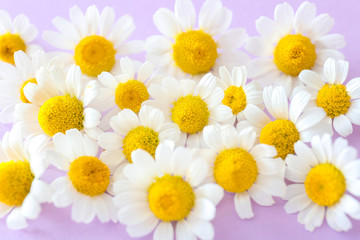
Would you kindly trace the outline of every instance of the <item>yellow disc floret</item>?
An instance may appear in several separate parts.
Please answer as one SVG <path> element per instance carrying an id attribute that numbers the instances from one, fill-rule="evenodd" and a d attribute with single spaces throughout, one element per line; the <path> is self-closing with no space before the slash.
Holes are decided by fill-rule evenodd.
<path id="1" fill-rule="evenodd" d="M 300 139 L 300 135 L 293 122 L 286 120 L 276 120 L 269 123 L 261 130 L 260 137 L 260 143 L 271 145 L 275 146 L 278 154 L 277 157 L 281 157 L 282 159 L 286 159 L 287 154 L 294 154 L 294 144 Z"/>
<path id="2" fill-rule="evenodd" d="M 182 131 L 191 134 L 195 133 L 202 130 L 208 123 L 210 114 L 208 107 L 205 101 L 198 96 L 188 95 L 184 97 L 180 97 L 177 101 L 174 102 L 173 107 L 171 111 L 172 117 L 173 122 L 177 124 Z"/>
<path id="3" fill-rule="evenodd" d="M 124 83 L 120 83 L 117 87 L 115 93 L 115 101 L 118 106 L 121 110 L 126 108 L 138 113 L 141 107 L 141 104 L 145 101 L 149 99 L 149 94 L 146 87 L 142 82 L 135 80 L 130 80 Z"/>
<path id="4" fill-rule="evenodd" d="M 96 196 L 101 194 L 105 192 L 109 184 L 110 180 L 110 171 L 108 167 L 100 160 L 96 157 L 88 156 L 81 156 L 73 161 L 70 166 L 70 171 L 67 173 L 73 185 L 77 191 L 83 194 L 90 196 Z"/>
<path id="5" fill-rule="evenodd" d="M 246 100 L 246 95 L 242 87 L 231 86 L 227 88 L 224 93 L 225 93 L 224 99 L 222 101 L 223 104 L 231 108 L 233 113 L 233 114 L 237 114 L 245 109 L 247 101 Z"/>
<path id="6" fill-rule="evenodd" d="M 214 40 L 210 35 L 206 33 L 201 30 L 192 30 L 190 31 L 184 32 L 178 35 L 173 46 L 173 57 L 177 66 L 183 71 L 190 74 L 194 75 L 208 72 L 214 65 L 216 61 L 218 55 L 217 50 L 217 46 Z"/>
<path id="7" fill-rule="evenodd" d="M 342 114 L 343 114 L 347 113 L 348 109 L 349 108 L 351 103 L 350 101 L 350 97 L 348 94 L 345 86 L 340 84 L 328 85 L 330 84 L 325 84 L 318 92 L 316 102 L 319 107 L 323 108 L 329 117 L 333 118 Z"/>
<path id="8" fill-rule="evenodd" d="M 22 38 L 17 34 L 16 34 L 7 33 L 0 36 L 0 59 L 5 62 L 12 64 L 14 64 L 14 53 L 17 51 L 22 50 L 24 53 L 26 49 L 26 45 Z"/>
<path id="9" fill-rule="evenodd" d="M 346 183 L 345 178 L 342 172 L 336 167 L 330 163 L 324 163 L 316 166 L 310 170 L 305 180 L 305 189 L 308 196 L 312 201 L 319 205 L 324 206 L 331 206 L 339 202 L 346 190 Z"/>
<path id="10" fill-rule="evenodd" d="M 8 162 L 4 162 L 0 164 L 0 185 L 1 183 L 0 192 L 0 202 L 7 205 L 12 206 L 21 206 L 25 198 L 29 193 L 34 177 L 34 176 L 31 170 L 29 162 L 25 161 L 10 161 Z"/>
<path id="11" fill-rule="evenodd" d="M 154 183 L 152 183 L 148 190 L 148 200 L 151 211 L 153 212 L 155 216 L 163 221 L 178 221 L 183 219 L 188 216 L 189 213 L 194 206 L 195 200 L 195 195 L 191 186 L 179 176 L 172 176 L 167 174 L 162 177 L 157 178 Z"/>
<path id="12" fill-rule="evenodd" d="M 131 157 L 131 153 L 135 150 L 140 148 L 146 151 L 154 157 L 155 155 L 155 151 L 159 143 L 159 134 L 153 130 L 147 127 L 142 126 L 138 126 L 130 131 L 128 133 L 123 140 L 123 152 L 130 163 L 132 162 Z"/>
<path id="13" fill-rule="evenodd" d="M 75 49 L 75 54 L 74 58 L 75 58 L 76 65 L 80 66 L 82 72 L 90 76 L 96 76 L 105 71 L 109 72 L 113 67 L 115 63 L 115 56 L 116 52 L 112 43 L 103 37 L 97 35 L 93 35 L 84 38 L 79 42 Z"/>
<path id="14" fill-rule="evenodd" d="M 256 179 L 258 174 L 258 171 L 256 163 L 252 155 L 243 149 L 239 148 L 234 148 L 232 149 L 227 149 L 220 152 L 215 161 L 214 166 L 214 175 L 216 182 L 228 192 L 239 193 L 243 192 L 247 190 L 252 186 Z"/>
<path id="15" fill-rule="evenodd" d="M 20 90 L 20 98 L 23 103 L 30 103 L 30 102 L 26 97 L 24 93 L 24 87 L 29 83 L 33 83 L 37 84 L 37 82 L 35 78 L 30 79 L 25 81 L 24 82 L 21 87 Z"/>
<path id="16" fill-rule="evenodd" d="M 59 132 L 64 133 L 68 130 L 75 128 L 79 130 L 83 130 L 83 123 L 84 119 L 83 112 L 83 106 L 82 102 L 75 97 L 71 97 L 70 95 L 65 95 L 61 96 L 58 96 L 48 99 L 40 108 L 38 116 L 38 120 L 40 125 L 43 130 L 47 135 L 52 136 Z"/>
<path id="17" fill-rule="evenodd" d="M 298 76 L 301 71 L 305 69 L 310 69 L 314 66 L 316 58 L 316 53 L 315 46 L 310 40 L 310 39 L 300 34 L 295 34 L 291 35 L 287 35 L 280 40 L 275 48 L 274 55 L 274 61 L 279 70 L 288 75 L 294 76 Z"/>

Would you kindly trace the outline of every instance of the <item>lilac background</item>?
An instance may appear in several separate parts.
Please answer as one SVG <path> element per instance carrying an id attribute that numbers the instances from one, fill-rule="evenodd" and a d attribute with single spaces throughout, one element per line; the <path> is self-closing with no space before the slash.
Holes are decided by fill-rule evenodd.
<path id="1" fill-rule="evenodd" d="M 213 222 L 215 229 L 215 239 L 309 239 L 360 239 L 360 221 L 352 220 L 353 229 L 346 233 L 337 233 L 325 224 L 311 233 L 306 231 L 303 225 L 297 223 L 297 214 L 287 215 L 283 209 L 284 202 L 277 197 L 275 206 L 269 207 L 260 207 L 253 202 L 254 218 L 250 220 L 240 220 L 235 213 L 232 194 L 225 194 L 224 200 L 218 205 L 216 218 Z M 134 19 L 137 28 L 130 39 L 144 39 L 150 35 L 159 34 L 152 21 L 152 16 L 158 8 L 165 7 L 173 10 L 174 1 L 156 0 L 105 0 L 101 1 L 71 0 L 52 1 L 46 0 L 0 0 L 0 8 L 7 10 L 13 18 L 17 14 L 23 13 L 27 15 L 32 23 L 38 28 L 40 33 L 36 41 L 47 50 L 55 49 L 41 39 L 42 30 L 55 30 L 51 21 L 56 15 L 69 19 L 68 9 L 76 3 L 84 11 L 90 4 L 95 4 L 101 9 L 106 6 L 114 7 L 117 18 L 125 14 L 130 14 Z M 59 209 L 49 204 L 44 204 L 41 214 L 37 220 L 29 221 L 29 226 L 26 230 L 14 231 L 8 230 L 5 223 L 5 218 L 0 219 L 0 225 L 1 239 L 118 239 L 126 240 L 131 238 L 127 235 L 124 225 L 110 223 L 102 224 L 96 219 L 90 224 L 77 224 L 71 221 L 70 208 Z M 360 2 L 356 0 L 330 0 L 324 1 L 314 0 L 317 6 L 318 13 L 328 13 L 337 21 L 331 33 L 339 33 L 344 35 L 347 42 L 346 47 L 342 51 L 350 63 L 349 78 L 360 77 L 360 33 L 358 24 L 360 23 Z M 255 20 L 262 15 L 272 18 L 275 5 L 282 2 L 278 0 L 223 0 L 223 5 L 231 9 L 233 13 L 232 27 L 242 27 L 246 28 L 250 36 L 257 35 L 255 28 Z M 350 144 L 360 150 L 360 143 L 359 139 L 360 127 L 355 127 L 353 134 L 348 137 Z M 12 126 L 9 125 L 0 125 L 0 136 Z M 54 169 L 50 169 L 47 175 L 50 180 L 58 174 Z M 301 4 L 301 0 L 289 1 L 295 9 Z M 193 0 L 198 11 L 203 2 L 202 0 Z M 135 57 L 140 60 L 144 60 L 144 53 Z M 151 235 L 141 239 L 152 239 Z"/>

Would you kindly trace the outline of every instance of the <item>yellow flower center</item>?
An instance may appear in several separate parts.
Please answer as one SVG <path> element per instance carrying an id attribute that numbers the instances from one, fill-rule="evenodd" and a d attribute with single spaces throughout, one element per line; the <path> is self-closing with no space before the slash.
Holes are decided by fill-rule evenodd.
<path id="1" fill-rule="evenodd" d="M 347 113 L 348 109 L 349 108 L 351 103 L 350 101 L 350 97 L 348 94 L 345 86 L 340 84 L 328 85 L 330 84 L 325 84 L 318 92 L 316 102 L 319 107 L 323 108 L 329 117 L 333 118 L 342 114 L 343 114 Z"/>
<path id="2" fill-rule="evenodd" d="M 310 39 L 300 34 L 295 34 L 293 35 L 288 35 L 284 37 L 280 40 L 275 48 L 274 55 L 274 61 L 277 66 L 279 70 L 288 75 L 294 76 L 298 76 L 301 71 L 305 69 L 310 69 L 315 65 L 316 55 L 315 46 L 310 40 Z"/>
<path id="3" fill-rule="evenodd" d="M 105 192 L 109 184 L 110 180 L 110 171 L 108 167 L 100 160 L 96 157 L 88 156 L 81 156 L 73 161 L 70 166 L 70 171 L 67 173 L 73 185 L 77 191 L 86 195 L 91 196 L 96 196 L 101 194 Z"/>
<path id="4" fill-rule="evenodd" d="M 142 126 L 138 126 L 130 131 L 128 133 L 123 140 L 123 152 L 130 163 L 132 163 L 131 155 L 132 151 L 133 151 L 140 148 L 146 151 L 154 157 L 155 157 L 155 151 L 159 143 L 159 134 L 153 130 L 147 127 Z"/>
<path id="5" fill-rule="evenodd" d="M 34 176 L 31 170 L 29 162 L 25 161 L 10 161 L 6 162 L 0 163 L 0 185 L 1 183 L 0 192 L 0 202 L 10 206 L 21 206 L 25 198 L 29 193 L 34 177 Z"/>
<path id="6" fill-rule="evenodd" d="M 16 34 L 7 33 L 0 36 L 0 59 L 5 62 L 12 64 L 14 64 L 14 53 L 19 50 L 26 51 L 26 45 L 22 38 L 17 34 Z"/>
<path id="7" fill-rule="evenodd" d="M 201 30 L 193 30 L 185 32 L 178 35 L 173 46 L 173 57 L 177 66 L 183 71 L 192 75 L 209 72 L 209 70 L 213 67 L 218 56 L 217 50 L 217 46 L 214 40 L 210 35 L 206 33 Z"/>
<path id="8" fill-rule="evenodd" d="M 38 120 L 40 125 L 43 130 L 47 135 L 52 136 L 59 132 L 64 133 L 68 130 L 75 128 L 79 130 L 83 130 L 83 123 L 84 119 L 83 112 L 83 106 L 82 102 L 75 97 L 71 97 L 70 95 L 65 95 L 61 96 L 58 96 L 48 99 L 40 108 L 38 115 Z"/>
<path id="9" fill-rule="evenodd" d="M 225 91 L 225 95 L 223 100 L 222 101 L 223 104 L 231 108 L 234 115 L 237 114 L 245 109 L 247 101 L 246 100 L 246 95 L 242 87 L 230 86 Z"/>
<path id="10" fill-rule="evenodd" d="M 195 200 L 195 195 L 191 186 L 179 176 L 172 176 L 167 174 L 162 177 L 156 178 L 154 183 L 152 183 L 148 190 L 148 197 L 149 205 L 151 210 L 155 216 L 163 221 L 178 221 L 184 219 L 189 213 L 194 206 Z"/>
<path id="11" fill-rule="evenodd" d="M 23 103 L 30 103 L 30 101 L 28 100 L 24 94 L 24 87 L 29 83 L 33 83 L 37 84 L 37 82 L 35 78 L 30 79 L 25 81 L 24 82 L 21 87 L 20 90 L 20 98 Z"/>
<path id="12" fill-rule="evenodd" d="M 135 80 L 130 80 L 124 83 L 120 83 L 117 87 L 115 93 L 115 101 L 118 106 L 121 110 L 126 108 L 138 113 L 141 107 L 141 104 L 145 101 L 149 99 L 149 94 L 145 85 L 139 81 Z"/>
<path id="13" fill-rule="evenodd" d="M 316 166 L 310 170 L 305 180 L 305 189 L 307 194 L 312 201 L 319 205 L 324 206 L 331 206 L 339 202 L 346 190 L 346 182 L 343 173 L 336 167 L 332 164 L 328 163 L 324 163 Z"/>
<path id="14" fill-rule="evenodd" d="M 210 114 L 208 107 L 204 100 L 197 96 L 188 95 L 184 97 L 180 97 L 177 101 L 174 102 L 173 107 L 171 111 L 172 117 L 173 122 L 177 124 L 182 131 L 191 134 L 195 133 L 202 130 L 208 123 L 209 118 Z"/>
<path id="15" fill-rule="evenodd" d="M 215 161 L 214 166 L 214 176 L 217 183 L 229 192 L 239 193 L 243 192 L 247 190 L 252 186 L 256 179 L 258 174 L 258 171 L 256 163 L 252 155 L 243 149 L 239 148 L 234 148 L 232 149 L 227 149 L 220 152 Z"/>
<path id="16" fill-rule="evenodd" d="M 269 123 L 261 130 L 260 137 L 260 143 L 271 145 L 275 146 L 278 154 L 277 157 L 281 157 L 282 159 L 286 159 L 287 154 L 294 154 L 294 144 L 300 139 L 300 135 L 293 122 L 286 120 L 276 120 Z"/>
<path id="17" fill-rule="evenodd" d="M 76 65 L 80 66 L 82 72 L 90 76 L 96 76 L 105 71 L 109 72 L 113 67 L 115 63 L 115 56 L 116 52 L 112 43 L 103 37 L 101 36 L 93 35 L 84 38 L 79 42 L 75 49 L 75 54 L 74 58 L 75 58 Z"/>

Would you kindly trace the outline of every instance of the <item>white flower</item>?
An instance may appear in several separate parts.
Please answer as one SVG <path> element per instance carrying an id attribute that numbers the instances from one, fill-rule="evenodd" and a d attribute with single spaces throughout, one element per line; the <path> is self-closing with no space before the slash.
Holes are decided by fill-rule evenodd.
<path id="1" fill-rule="evenodd" d="M 39 215 L 41 211 L 41 203 L 50 202 L 52 192 L 48 184 L 40 179 L 41 175 L 45 171 L 45 167 L 40 160 L 42 151 L 46 146 L 48 142 L 44 136 L 39 136 L 29 139 L 23 140 L 17 128 L 13 128 L 10 132 L 6 132 L 3 137 L 0 147 L 0 182 L 1 186 L 0 191 L 0 218 L 9 213 L 6 220 L 7 226 L 11 229 L 20 229 L 28 227 L 27 219 L 36 219 Z"/>
<path id="2" fill-rule="evenodd" d="M 228 9 L 222 6 L 221 0 L 209 0 L 205 1 L 199 13 L 198 23 L 199 27 L 195 28 L 196 16 L 196 12 L 193 4 L 191 0 L 176 0 L 174 12 L 164 8 L 160 8 L 154 15 L 154 22 L 159 31 L 166 36 L 158 35 L 152 36 L 147 39 L 145 45 L 145 49 L 147 53 L 147 60 L 155 63 L 161 72 L 179 78 L 184 78 L 190 75 L 195 76 L 201 76 L 210 71 L 217 75 L 219 66 L 226 66 L 229 68 L 245 64 L 250 58 L 244 53 L 236 49 L 242 46 L 248 37 L 245 29 L 239 28 L 228 30 L 232 19 L 232 12 Z"/>
<path id="3" fill-rule="evenodd" d="M 119 73 L 117 68 L 119 65 L 115 59 L 117 55 L 125 55 L 137 53 L 143 51 L 143 41 L 131 41 L 124 43 L 134 30 L 135 26 L 131 16 L 125 15 L 120 18 L 114 23 L 115 15 L 114 9 L 106 6 L 100 13 L 98 9 L 95 5 L 90 5 L 84 14 L 77 6 L 73 6 L 69 11 L 70 21 L 60 17 L 57 17 L 52 21 L 59 32 L 49 31 L 44 32 L 43 38 L 51 44 L 61 49 L 70 50 L 75 52 L 68 56 L 70 62 L 75 63 L 80 66 L 82 73 L 91 77 L 95 77 L 104 71 L 115 73 Z"/>
<path id="4" fill-rule="evenodd" d="M 306 109 L 308 103 L 310 99 L 310 94 L 306 92 L 301 92 L 295 95 L 291 101 L 289 107 L 288 99 L 286 95 L 285 90 L 282 86 L 274 87 L 271 86 L 264 88 L 263 95 L 264 102 L 267 110 L 275 120 L 272 121 L 268 115 L 256 106 L 252 105 L 248 106 L 245 111 L 246 120 L 240 121 L 236 127 L 240 130 L 250 126 L 254 128 L 257 133 L 260 143 L 272 145 L 276 147 L 279 156 L 285 159 L 288 153 L 294 153 L 294 145 L 299 139 L 305 142 L 309 142 L 313 136 L 322 134 L 332 132 L 330 123 L 324 120 L 325 113 L 319 111 L 315 108 Z"/>
<path id="5" fill-rule="evenodd" d="M 101 115 L 97 110 L 88 106 L 97 95 L 99 86 L 98 82 L 94 80 L 85 83 L 82 77 L 79 66 L 73 65 L 66 74 L 59 68 L 55 66 L 48 68 L 41 68 L 36 75 L 37 84 L 33 83 L 28 83 L 24 88 L 25 97 L 32 103 L 20 103 L 16 105 L 15 112 L 15 116 L 24 136 L 28 136 L 32 134 L 45 134 L 50 138 L 54 135 L 59 132 L 65 133 L 68 129 L 76 128 L 84 132 L 95 140 L 102 131 L 96 127 L 99 125 Z"/>
<path id="6" fill-rule="evenodd" d="M 235 193 L 234 198 L 235 209 L 239 217 L 242 219 L 252 218 L 254 215 L 251 204 L 251 198 L 260 205 L 265 206 L 270 206 L 275 203 L 272 196 L 285 196 L 286 185 L 284 181 L 285 165 L 284 161 L 280 158 L 274 158 L 277 154 L 275 147 L 264 144 L 255 144 L 256 134 L 252 128 L 245 129 L 238 133 L 232 125 L 228 125 L 218 126 L 214 125 L 205 127 L 204 132 L 204 140 L 207 145 L 215 154 L 210 159 L 211 166 L 210 175 L 212 182 L 215 182 L 228 192 Z"/>
<path id="7" fill-rule="evenodd" d="M 111 220 L 116 223 L 116 211 L 111 194 L 113 182 L 112 175 L 115 169 L 102 158 L 97 158 L 98 150 L 98 146 L 95 141 L 91 139 L 87 136 L 82 134 L 76 129 L 70 129 L 65 134 L 61 133 L 57 133 L 53 138 L 55 150 L 48 150 L 45 154 L 44 160 L 60 169 L 66 172 L 66 176 L 56 178 L 51 184 L 54 193 L 52 198 L 53 202 L 56 207 L 65 207 L 72 205 L 71 213 L 72 219 L 76 222 L 90 223 L 95 216 L 103 223 Z"/>
<path id="8" fill-rule="evenodd" d="M 127 226 L 126 229 L 130 236 L 137 237 L 147 235 L 155 229 L 153 239 L 174 239 L 174 234 L 177 240 L 198 239 L 214 239 L 214 228 L 210 222 L 215 216 L 216 206 L 223 197 L 223 191 L 218 185 L 210 183 L 204 184 L 204 181 L 208 173 L 208 165 L 201 155 L 196 155 L 190 148 L 178 147 L 174 149 L 174 144 L 167 142 L 160 144 L 156 150 L 155 159 L 149 154 L 141 149 L 135 150 L 132 154 L 133 164 L 128 164 L 123 171 L 124 179 L 118 179 L 114 184 L 115 197 L 114 199 L 115 203 L 120 209 L 118 213 L 119 221 Z M 173 223 L 175 223 L 175 234 L 173 227 Z"/>
<path id="9" fill-rule="evenodd" d="M 198 83 L 193 80 L 185 79 L 179 81 L 171 77 L 164 78 L 162 81 L 162 85 L 152 84 L 148 89 L 150 96 L 156 100 L 145 101 L 143 105 L 150 105 L 160 109 L 164 114 L 167 120 L 171 121 L 177 124 L 181 131 L 181 138 L 178 145 L 185 145 L 185 141 L 188 147 L 199 147 L 203 145 L 202 131 L 205 126 L 228 121 L 233 116 L 231 108 L 221 103 L 224 97 L 224 92 L 221 88 L 216 86 L 216 77 L 209 73 L 208 72 Z"/>
<path id="10" fill-rule="evenodd" d="M 353 131 L 352 123 L 356 125 L 360 125 L 360 77 L 352 79 L 345 85 L 344 84 L 348 74 L 349 63 L 342 60 L 335 61 L 334 59 L 327 59 L 324 65 L 322 76 L 313 71 L 305 70 L 299 74 L 299 78 L 307 87 L 298 88 L 298 91 L 304 90 L 310 92 L 313 106 L 318 106 L 318 111 L 324 112 L 329 122 L 332 123 L 336 132 L 345 137 L 352 133 Z"/>
<path id="11" fill-rule="evenodd" d="M 305 227 L 308 231 L 312 231 L 317 227 L 321 226 L 325 218 L 328 225 L 336 231 L 348 231 L 353 226 L 347 215 L 358 220 L 360 219 L 360 206 L 359 201 L 346 192 L 348 192 L 356 196 L 360 196 L 360 160 L 356 158 L 357 153 L 355 148 L 348 146 L 347 140 L 338 137 L 333 144 L 330 135 L 327 134 L 322 137 L 316 136 L 312 139 L 310 148 L 300 141 L 295 144 L 295 151 L 296 155 L 288 155 L 286 161 L 287 165 L 286 170 L 286 178 L 295 183 L 288 186 L 287 193 L 285 199 L 289 201 L 283 206 L 288 214 L 299 212 L 298 218 L 298 222 L 305 225 Z"/>
<path id="12" fill-rule="evenodd" d="M 267 17 L 260 17 L 256 22 L 256 27 L 261 36 L 252 37 L 247 43 L 245 47 L 247 50 L 258 57 L 250 62 L 248 65 L 249 76 L 263 85 L 269 85 L 275 83 L 284 86 L 288 95 L 290 95 L 293 89 L 300 84 L 298 77 L 299 73 L 305 69 L 310 69 L 317 72 L 321 72 L 325 60 L 330 57 L 337 59 L 344 58 L 342 53 L 337 50 L 345 46 L 345 41 L 343 36 L 339 34 L 328 34 L 334 24 L 334 20 L 327 14 L 321 14 L 316 17 L 316 7 L 314 3 L 305 2 L 300 5 L 295 14 L 291 6 L 287 3 L 277 5 L 274 12 L 274 20 Z"/>

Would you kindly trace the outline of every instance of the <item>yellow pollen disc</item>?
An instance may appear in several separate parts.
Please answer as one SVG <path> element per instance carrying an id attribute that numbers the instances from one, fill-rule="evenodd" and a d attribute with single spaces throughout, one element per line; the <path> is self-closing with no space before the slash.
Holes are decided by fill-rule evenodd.
<path id="1" fill-rule="evenodd" d="M 217 50 L 217 46 L 213 38 L 209 34 L 205 33 L 201 30 L 193 30 L 185 32 L 178 35 L 173 46 L 173 57 L 177 66 L 183 71 L 192 75 L 209 72 L 209 70 L 213 67 L 218 56 Z"/>
<path id="2" fill-rule="evenodd" d="M 58 96 L 48 99 L 40 108 L 38 116 L 38 120 L 40 125 L 43 130 L 47 135 L 52 136 L 59 132 L 64 133 L 68 130 L 75 128 L 79 130 L 83 130 L 83 120 L 84 122 L 83 110 L 84 110 L 82 102 L 75 97 L 71 97 L 70 95 L 65 95 L 61 96 Z"/>
<path id="3" fill-rule="evenodd" d="M 277 66 L 279 70 L 288 75 L 294 76 L 298 76 L 301 71 L 305 69 L 310 69 L 314 66 L 316 58 L 316 53 L 315 46 L 310 40 L 310 39 L 300 34 L 296 34 L 292 35 L 288 35 L 284 37 L 280 40 L 275 48 L 274 55 L 274 61 Z"/>
<path id="4" fill-rule="evenodd" d="M 318 91 L 316 102 L 319 107 L 323 108 L 329 117 L 333 118 L 342 114 L 343 114 L 347 113 L 348 109 L 349 108 L 351 103 L 350 101 L 350 97 L 348 94 L 345 86 L 340 84 L 328 85 L 330 84 L 326 84 Z"/>
<path id="5" fill-rule="evenodd" d="M 142 126 L 138 126 L 130 131 L 128 133 L 123 140 L 123 152 L 130 163 L 132 163 L 131 156 L 132 151 L 133 151 L 140 148 L 146 151 L 154 157 L 155 157 L 155 151 L 159 143 L 159 134 L 153 130 L 147 127 Z"/>
<path id="6" fill-rule="evenodd" d="M 210 114 L 208 107 L 204 100 L 197 96 L 188 95 L 184 97 L 180 97 L 177 101 L 174 102 L 173 107 L 171 111 L 172 117 L 173 122 L 177 124 L 182 131 L 191 134 L 195 133 L 202 130 L 208 123 L 209 118 Z"/>
<path id="7" fill-rule="evenodd" d="M 195 195 L 191 186 L 179 176 L 172 176 L 167 174 L 162 177 L 156 178 L 155 182 L 151 184 L 148 190 L 148 200 L 151 211 L 153 212 L 155 216 L 163 221 L 178 221 L 183 219 L 188 216 L 189 213 L 194 206 L 195 200 Z"/>
<path id="8" fill-rule="evenodd" d="M 324 163 L 316 166 L 310 170 L 305 180 L 305 189 L 308 196 L 312 201 L 319 205 L 324 206 L 331 206 L 339 202 L 346 190 L 346 183 L 345 178 L 342 172 L 336 167 L 332 164 L 328 163 Z"/>
<path id="9" fill-rule="evenodd" d="M 12 64 L 14 64 L 14 53 L 19 50 L 22 50 L 24 53 L 26 50 L 26 45 L 22 38 L 17 34 L 16 34 L 7 33 L 0 36 L 0 59 L 5 62 Z"/>
<path id="10" fill-rule="evenodd" d="M 26 196 L 29 194 L 32 182 L 33 182 L 34 176 L 31 170 L 29 162 L 25 161 L 11 161 L 7 162 L 0 163 L 0 185 L 1 183 L 0 191 L 0 202 L 10 206 L 21 206 Z"/>
<path id="11" fill-rule="evenodd" d="M 260 143 L 271 145 L 275 146 L 278 154 L 277 157 L 281 157 L 282 159 L 286 159 L 287 154 L 294 154 L 294 144 L 300 139 L 300 135 L 293 122 L 286 120 L 276 120 L 269 123 L 261 130 L 260 137 Z"/>
<path id="12" fill-rule="evenodd" d="M 70 166 L 70 171 L 67 173 L 73 185 L 77 191 L 86 195 L 91 196 L 96 196 L 101 194 L 105 192 L 109 184 L 110 180 L 110 171 L 108 167 L 100 160 L 96 157 L 88 156 L 81 156 L 73 161 Z"/>
<path id="13" fill-rule="evenodd" d="M 214 175 L 216 182 L 228 192 L 239 193 L 243 192 L 247 190 L 252 186 L 256 179 L 258 174 L 257 166 L 255 161 L 251 154 L 244 150 L 240 148 L 234 148 L 230 149 L 224 150 L 220 152 L 215 161 L 214 166 Z"/>
<path id="14" fill-rule="evenodd" d="M 225 95 L 223 100 L 222 103 L 227 106 L 231 108 L 234 115 L 237 114 L 245 109 L 247 101 L 246 100 L 246 95 L 242 87 L 230 86 L 224 91 Z"/>
<path id="15" fill-rule="evenodd" d="M 23 103 L 30 103 L 30 101 L 28 100 L 24 94 L 24 87 L 29 83 L 33 83 L 37 84 L 37 82 L 35 78 L 30 79 L 25 81 L 24 82 L 21 87 L 20 90 L 20 98 Z"/>
<path id="16" fill-rule="evenodd" d="M 121 110 L 126 108 L 138 113 L 141 107 L 141 104 L 145 101 L 149 99 L 149 94 L 145 85 L 139 81 L 135 80 L 130 80 L 124 83 L 120 83 L 117 87 L 115 93 L 115 101 L 118 106 Z"/>
<path id="17" fill-rule="evenodd" d="M 75 54 L 74 58 L 75 58 L 76 65 L 80 66 L 82 72 L 90 76 L 96 76 L 105 71 L 109 72 L 113 67 L 115 63 L 115 56 L 116 52 L 112 43 L 103 37 L 101 36 L 93 35 L 84 38 L 79 42 L 75 49 Z"/>

